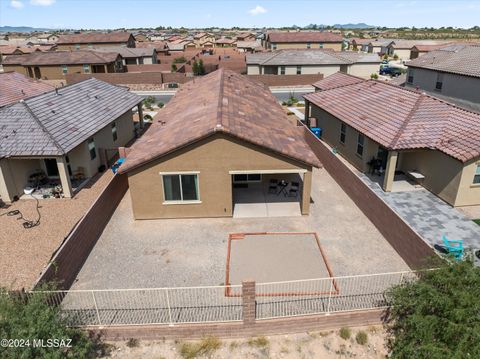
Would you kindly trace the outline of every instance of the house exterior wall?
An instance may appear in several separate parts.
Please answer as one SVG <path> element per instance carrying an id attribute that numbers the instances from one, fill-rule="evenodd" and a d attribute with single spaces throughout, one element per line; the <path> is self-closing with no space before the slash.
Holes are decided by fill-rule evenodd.
<path id="1" fill-rule="evenodd" d="M 411 50 L 409 49 L 396 49 L 393 47 L 390 48 L 391 54 L 391 56 L 398 55 L 399 59 L 405 60 L 409 60 L 411 55 Z"/>
<path id="2" fill-rule="evenodd" d="M 5 72 L 14 71 L 24 75 L 28 76 L 27 68 L 21 65 L 3 65 L 3 68 Z"/>
<path id="3" fill-rule="evenodd" d="M 354 63 L 348 67 L 348 74 L 349 74 L 360 77 L 366 78 L 370 78 L 371 74 L 376 73 L 378 74 L 380 66 L 380 64 L 378 63 Z"/>
<path id="4" fill-rule="evenodd" d="M 228 217 L 233 216 L 232 178 L 228 171 L 239 170 L 261 170 L 306 169 L 304 187 L 304 191 L 308 191 L 308 199 L 310 199 L 311 173 L 311 167 L 297 162 L 260 148 L 221 134 L 218 134 L 193 144 L 129 172 L 129 183 L 134 219 L 173 218 L 204 217 Z M 183 171 L 199 171 L 198 178 L 200 203 L 190 204 L 163 204 L 164 200 L 163 180 L 159 172 L 181 172 Z M 302 213 L 307 214 L 309 210 L 309 201 L 302 201 Z"/>
<path id="5" fill-rule="evenodd" d="M 259 75 L 260 73 L 260 66 L 258 65 L 247 65 L 247 75 Z"/>
<path id="6" fill-rule="evenodd" d="M 62 66 L 58 65 L 47 65 L 49 66 L 41 65 L 43 66 L 38 66 L 40 70 L 40 74 L 42 79 L 51 80 L 55 79 L 56 80 L 64 79 L 65 77 L 63 73 Z M 83 65 L 67 65 L 68 73 L 84 73 Z M 35 66 L 26 66 L 25 69 L 31 68 L 33 74 Z M 25 71 L 28 73 L 28 70 Z"/>
<path id="7" fill-rule="evenodd" d="M 281 43 L 277 42 L 277 43 L 267 41 L 267 49 L 273 49 L 275 43 L 277 50 L 282 49 L 308 49 L 308 43 Z M 323 48 L 328 49 L 333 49 L 336 51 L 342 51 L 342 42 L 334 43 L 310 42 L 310 48 L 313 49 Z"/>
<path id="8" fill-rule="evenodd" d="M 359 132 L 353 128 L 347 125 L 345 144 L 340 142 L 341 121 L 332 115 L 312 104 L 311 105 L 311 117 L 314 117 L 317 121 L 317 127 L 322 128 L 322 139 L 331 146 L 336 148 L 338 152 L 358 169 L 363 172 L 365 172 L 369 169 L 367 164 L 372 158 L 377 156 L 379 144 L 365 136 L 364 139 L 364 144 L 363 155 L 359 156 L 356 152 L 358 136 Z"/>
<path id="9" fill-rule="evenodd" d="M 442 88 L 440 91 L 435 89 L 437 78 L 437 71 L 420 68 L 415 68 L 411 67 L 408 71 L 410 74 L 413 70 L 413 83 L 407 83 L 406 86 L 418 87 L 426 91 L 433 92 L 446 96 L 453 97 L 473 102 L 480 102 L 480 78 L 459 75 L 447 73 L 443 73 Z"/>
<path id="10" fill-rule="evenodd" d="M 480 165 L 480 158 L 476 158 L 464 164 L 463 163 L 463 167 L 457 195 L 454 205 L 459 206 L 480 205 L 480 184 L 474 184 L 473 181 L 476 171 L 477 165 Z"/>
<path id="11" fill-rule="evenodd" d="M 2 159 L 0 162 L 0 196 L 4 202 L 11 202 L 15 196 L 19 196 L 22 195 L 28 181 L 28 177 L 36 170 L 44 169 L 43 165 L 39 159 Z"/>
<path id="12" fill-rule="evenodd" d="M 429 150 L 414 150 L 416 151 L 400 152 L 400 162 L 397 168 L 405 172 L 414 170 L 419 172 L 426 177 L 422 182 L 423 186 L 442 199 L 452 205 L 456 205 L 456 200 L 463 168 L 463 164 L 451 157 L 439 151 Z M 472 175 L 471 181 L 474 180 Z"/>

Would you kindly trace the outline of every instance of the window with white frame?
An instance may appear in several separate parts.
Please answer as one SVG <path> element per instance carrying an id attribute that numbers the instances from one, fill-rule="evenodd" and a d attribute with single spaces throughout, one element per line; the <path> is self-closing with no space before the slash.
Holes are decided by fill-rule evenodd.
<path id="1" fill-rule="evenodd" d="M 61 68 L 62 68 L 62 72 L 63 74 L 67 74 L 68 73 L 68 69 L 67 65 L 62 65 Z"/>
<path id="2" fill-rule="evenodd" d="M 477 164 L 475 173 L 473 181 L 473 184 L 480 184 L 480 164 Z"/>
<path id="3" fill-rule="evenodd" d="M 180 174 L 162 174 L 164 190 L 164 196 L 165 202 L 178 202 L 195 201 L 199 201 L 199 197 L 198 174 L 194 173 L 184 173 Z"/>
<path id="4" fill-rule="evenodd" d="M 93 138 L 89 139 L 87 143 L 88 143 L 88 148 L 90 155 L 91 160 L 95 159 L 96 157 L 96 150 L 95 143 Z"/>
<path id="5" fill-rule="evenodd" d="M 409 68 L 408 71 L 407 83 L 412 84 L 413 84 L 414 78 L 414 70 L 413 68 Z"/>
<path id="6" fill-rule="evenodd" d="M 271 46 L 272 50 L 276 50 L 277 49 L 277 45 L 274 43 L 272 43 Z"/>
<path id="7" fill-rule="evenodd" d="M 319 44 L 319 48 L 322 49 L 323 48 L 323 44 Z"/>
<path id="8" fill-rule="evenodd" d="M 340 136 L 340 142 L 344 144 L 345 144 L 346 138 L 346 134 L 347 128 L 345 123 L 341 123 Z"/>
<path id="9" fill-rule="evenodd" d="M 296 74 L 298 75 L 302 74 L 302 68 L 301 66 L 297 66 L 296 69 Z"/>
<path id="10" fill-rule="evenodd" d="M 116 122 L 113 122 L 111 125 L 112 136 L 114 143 L 118 138 Z"/>
<path id="11" fill-rule="evenodd" d="M 281 75 L 285 75 L 286 70 L 285 72 L 285 66 L 280 66 L 280 73 Z"/>
<path id="12" fill-rule="evenodd" d="M 83 68 L 84 73 L 90 73 L 90 65 L 86 64 L 85 65 L 84 63 Z"/>
<path id="13" fill-rule="evenodd" d="M 311 49 L 311 43 L 307 43 L 306 47 L 308 48 L 306 49 Z"/>
<path id="14" fill-rule="evenodd" d="M 435 90 L 440 91 L 442 90 L 443 82 L 443 73 L 439 73 L 441 72 L 437 73 L 435 88 Z"/>
<path id="15" fill-rule="evenodd" d="M 356 152 L 360 157 L 363 156 L 364 146 L 364 142 L 365 138 L 364 135 L 359 133 L 358 135 L 357 142 L 357 148 Z"/>

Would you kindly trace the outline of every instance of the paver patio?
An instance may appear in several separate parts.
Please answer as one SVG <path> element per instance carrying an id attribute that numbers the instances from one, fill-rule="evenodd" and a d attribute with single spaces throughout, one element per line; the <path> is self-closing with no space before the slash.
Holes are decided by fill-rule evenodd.
<path id="1" fill-rule="evenodd" d="M 227 247 L 229 234 L 234 233 L 261 232 L 316 232 L 328 258 L 333 272 L 335 276 L 390 272 L 408 270 L 407 265 L 360 210 L 343 191 L 324 169 L 314 170 L 312 189 L 311 215 L 298 217 L 174 219 L 133 221 L 130 196 L 128 192 L 121 202 L 80 272 L 72 289 L 106 289 L 219 285 L 225 282 Z"/>

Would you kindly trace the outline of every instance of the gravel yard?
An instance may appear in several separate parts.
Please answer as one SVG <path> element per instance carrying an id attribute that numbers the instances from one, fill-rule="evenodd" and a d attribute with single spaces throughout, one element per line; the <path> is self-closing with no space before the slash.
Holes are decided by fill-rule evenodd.
<path id="1" fill-rule="evenodd" d="M 334 276 L 379 273 L 409 270 L 407 265 L 365 216 L 324 169 L 314 170 L 312 189 L 311 215 L 297 217 L 172 219 L 133 221 L 129 191 L 123 198 L 80 272 L 72 289 L 107 289 L 223 285 L 225 281 L 228 237 L 232 233 L 263 232 L 316 232 L 330 264 Z"/>
<path id="2" fill-rule="evenodd" d="M 14 210 L 20 210 L 24 217 L 29 220 L 34 220 L 38 217 L 36 209 L 36 201 L 32 199 L 22 199 L 9 206 L 0 207 L 0 285 L 13 290 L 22 288 L 30 289 L 35 282 L 43 268 L 47 265 L 53 254 L 74 226 L 86 212 L 113 175 L 111 171 L 108 171 L 95 177 L 72 199 L 43 199 L 39 201 L 41 218 L 40 225 L 30 229 L 24 229 L 21 220 L 17 220 L 18 216 L 8 216 L 7 212 Z"/>

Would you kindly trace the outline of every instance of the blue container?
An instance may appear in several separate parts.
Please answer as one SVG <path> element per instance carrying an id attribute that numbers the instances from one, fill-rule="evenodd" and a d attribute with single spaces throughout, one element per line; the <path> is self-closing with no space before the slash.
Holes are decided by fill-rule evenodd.
<path id="1" fill-rule="evenodd" d="M 322 133 L 322 129 L 317 127 L 312 127 L 311 130 L 315 135 L 316 137 L 321 138 Z"/>

